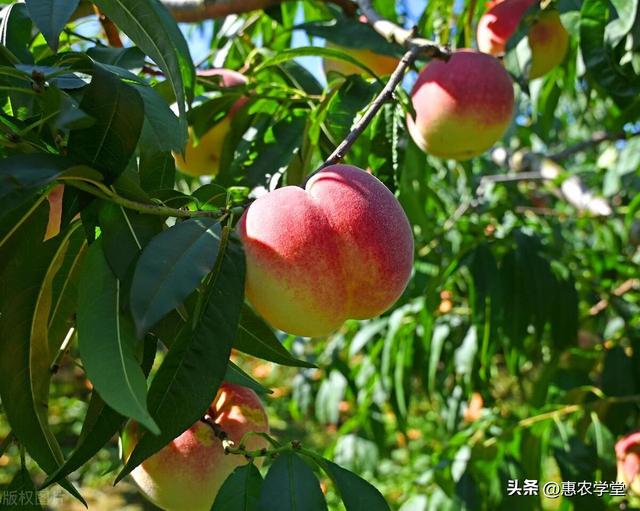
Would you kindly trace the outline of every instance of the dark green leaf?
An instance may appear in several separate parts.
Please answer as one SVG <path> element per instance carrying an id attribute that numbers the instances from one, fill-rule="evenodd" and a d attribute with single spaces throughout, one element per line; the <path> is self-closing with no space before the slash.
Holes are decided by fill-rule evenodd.
<path id="1" fill-rule="evenodd" d="M 195 82 L 195 71 L 187 44 L 177 25 L 165 7 L 159 1 L 137 0 L 95 0 L 95 4 L 143 51 L 156 62 L 165 74 L 177 101 L 181 117 L 185 112 L 185 103 L 193 98 L 193 89 Z M 186 122 L 182 122 L 182 137 L 186 139 Z"/>
<path id="2" fill-rule="evenodd" d="M 44 471 L 48 473 L 54 472 L 62 462 L 62 454 L 55 438 L 49 427 L 47 418 L 50 373 L 49 369 L 52 359 L 49 347 L 47 327 L 51 303 L 52 283 L 64 257 L 72 231 L 42 243 L 48 219 L 48 209 L 45 204 L 40 204 L 17 228 L 16 232 L 0 249 L 0 261 L 7 261 L 0 274 L 0 375 L 0 395 L 6 416 L 15 436 Z M 81 500 L 80 494 L 67 482 L 61 481 L 63 486 Z"/>
<path id="3" fill-rule="evenodd" d="M 244 298 L 245 262 L 241 244 L 223 233 L 223 240 L 209 285 L 203 297 L 202 312 L 193 331 L 187 329 L 173 344 L 156 374 L 149 391 L 149 409 L 163 432 L 159 436 L 143 435 L 117 479 L 121 479 L 143 461 L 163 447 L 200 419 L 213 400 L 225 374 L 231 350 L 231 341 L 235 336 Z"/>
<path id="4" fill-rule="evenodd" d="M 253 311 L 249 306 L 245 305 L 243 307 L 237 334 L 233 344 L 234 348 L 256 357 L 283 365 L 298 367 L 316 367 L 315 365 L 295 358 L 288 352 L 275 335 L 272 329 L 258 316 Z"/>
<path id="5" fill-rule="evenodd" d="M 144 249 L 136 265 L 131 288 L 131 310 L 139 337 L 145 333 L 167 313 L 182 303 L 197 287 L 214 266 L 220 244 L 220 225 L 218 221 L 210 218 L 202 218 L 183 221 L 155 236 Z"/>
<path id="6" fill-rule="evenodd" d="M 95 65 L 91 84 L 87 89 L 80 104 L 82 110 L 93 117 L 96 121 L 91 127 L 72 131 L 68 143 L 69 156 L 77 161 L 98 169 L 105 177 L 105 181 L 110 183 L 116 180 L 126 167 L 134 153 L 142 127 L 144 118 L 144 103 L 135 88 L 126 84 L 99 65 Z"/>
<path id="7" fill-rule="evenodd" d="M 111 271 L 103 253 L 102 240 L 98 239 L 89 249 L 85 259 L 79 285 L 77 321 L 79 351 L 87 374 L 100 396 L 115 410 L 125 416 L 133 418 L 155 433 L 159 433 L 158 427 L 149 414 L 146 404 L 146 380 L 134 352 L 136 340 L 131 322 L 121 311 L 120 298 L 120 282 Z"/>
<path id="8" fill-rule="evenodd" d="M 135 47 L 120 48 L 101 46 L 95 46 L 87 50 L 87 54 L 95 60 L 105 64 L 121 67 L 125 69 L 141 68 L 144 64 L 145 55 L 139 48 Z"/>
<path id="9" fill-rule="evenodd" d="M 54 52 L 58 50 L 59 37 L 62 30 L 79 4 L 79 0 L 25 0 L 27 9 L 31 18 L 43 35 L 45 39 Z"/>
<path id="10" fill-rule="evenodd" d="M 243 386 L 251 389 L 260 394 L 269 394 L 273 392 L 271 390 L 263 386 L 245 372 L 233 362 L 229 362 L 224 379 L 227 382 Z"/>
<path id="11" fill-rule="evenodd" d="M 257 509 L 257 505 L 263 480 L 259 470 L 252 462 L 248 464 L 238 467 L 234 471 L 225 481 L 218 494 L 210 511 L 253 511 Z"/>
<path id="12" fill-rule="evenodd" d="M 258 511 L 272 511 L 276 509 L 280 511 L 327 511 L 327 505 L 318 480 L 313 471 L 306 462 L 301 459 L 298 455 L 291 452 L 284 452 L 278 456 L 265 477 L 257 508 Z"/>
<path id="13" fill-rule="evenodd" d="M 346 511 L 389 511 L 389 506 L 380 492 L 372 485 L 364 479 L 332 462 L 326 459 L 318 463 L 321 467 L 330 477 L 341 495 Z"/>
<path id="14" fill-rule="evenodd" d="M 0 493 L 3 497 L 0 501 L 0 511 L 13 511 L 17 509 L 24 511 L 42 510 L 40 503 L 40 495 L 28 472 L 23 465 L 18 471 L 7 488 Z"/>
<path id="15" fill-rule="evenodd" d="M 162 221 L 160 217 L 149 215 L 144 215 L 134 211 L 125 209 L 113 203 L 106 203 L 100 208 L 99 219 L 103 237 L 103 246 L 108 263 L 115 274 L 119 279 L 124 280 L 131 265 L 153 237 L 162 230 Z"/>

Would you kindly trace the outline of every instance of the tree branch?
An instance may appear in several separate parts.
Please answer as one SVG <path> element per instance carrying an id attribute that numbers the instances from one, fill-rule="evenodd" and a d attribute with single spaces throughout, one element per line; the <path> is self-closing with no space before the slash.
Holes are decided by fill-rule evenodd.
<path id="1" fill-rule="evenodd" d="M 550 182 L 560 179 L 566 170 L 558 163 L 578 153 L 592 148 L 606 141 L 626 140 L 636 136 L 640 136 L 640 131 L 631 133 L 621 131 L 612 133 L 600 132 L 594 133 L 592 137 L 555 153 L 546 155 L 527 150 L 521 150 L 511 153 L 502 148 L 495 149 L 491 154 L 492 159 L 497 165 L 508 167 L 512 173 L 483 177 L 477 191 L 478 195 L 484 190 L 484 186 L 490 182 L 507 182 L 540 179 Z M 559 195 L 580 211 L 586 211 L 597 216 L 607 216 L 612 214 L 612 209 L 610 205 L 604 198 L 596 196 L 594 192 L 586 186 L 579 176 L 570 175 L 559 184 Z"/>
<path id="2" fill-rule="evenodd" d="M 307 177 L 307 181 L 313 175 L 325 167 L 335 164 L 341 161 L 355 142 L 372 120 L 385 102 L 392 98 L 393 93 L 395 89 L 402 80 L 407 69 L 416 59 L 420 51 L 420 47 L 413 47 L 404 55 L 382 90 L 370 105 L 365 113 L 355 124 L 351 131 L 322 164 L 322 165 Z"/>
<path id="3" fill-rule="evenodd" d="M 318 169 L 307 176 L 305 182 L 319 171 L 326 167 L 340 162 L 346 154 L 376 115 L 384 103 L 392 98 L 394 90 L 401 83 L 407 69 L 414 64 L 418 56 L 422 55 L 447 60 L 451 54 L 449 49 L 434 42 L 426 39 L 415 37 L 414 31 L 407 30 L 381 17 L 373 8 L 369 0 L 358 0 L 358 6 L 367 19 L 368 23 L 381 35 L 386 38 L 408 48 L 408 50 L 404 55 L 382 90 L 369 106 L 365 113 L 355 124 L 350 132 L 329 156 Z"/>
<path id="4" fill-rule="evenodd" d="M 122 48 L 123 44 L 117 26 L 103 13 L 100 10 L 97 6 L 94 6 L 94 9 L 100 23 L 105 33 L 107 39 L 110 46 L 117 48 Z"/>
<path id="5" fill-rule="evenodd" d="M 418 48 L 419 52 L 429 57 L 447 60 L 450 56 L 450 51 L 447 47 L 440 45 L 433 41 L 416 36 L 415 30 L 407 30 L 384 18 L 374 9 L 371 0 L 356 0 L 361 13 L 366 17 L 368 23 L 382 36 L 387 40 L 398 44 L 409 49 Z"/>

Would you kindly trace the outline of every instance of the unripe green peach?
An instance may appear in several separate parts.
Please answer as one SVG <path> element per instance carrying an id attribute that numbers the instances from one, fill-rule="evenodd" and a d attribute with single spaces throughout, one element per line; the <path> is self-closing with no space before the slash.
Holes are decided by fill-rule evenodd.
<path id="1" fill-rule="evenodd" d="M 242 455 L 225 454 L 222 441 L 210 425 L 199 421 L 132 471 L 131 476 L 143 494 L 158 507 L 167 511 L 209 511 L 221 486 L 236 467 L 248 463 Z M 265 438 L 255 435 L 244 437 L 248 432 L 268 432 L 268 421 L 264 408 L 257 395 L 250 389 L 225 382 L 220 388 L 208 412 L 213 422 L 237 445 L 243 440 L 248 451 L 269 447 Z M 124 459 L 129 457 L 138 440 L 138 424 L 130 423 L 122 434 L 122 447 Z M 259 464 L 262 458 L 258 458 L 254 461 Z"/>
<path id="2" fill-rule="evenodd" d="M 415 116 L 407 115 L 408 131 L 419 148 L 435 156 L 460 160 L 465 160 L 483 153 L 502 137 L 510 124 L 514 107 L 514 97 L 512 81 L 501 63 L 492 56 L 471 50 L 465 49 L 454 52 L 448 61 L 434 60 L 420 73 L 411 93 Z"/>
<path id="3" fill-rule="evenodd" d="M 411 274 L 413 258 L 413 241 L 411 228 L 402 207 L 392 193 L 374 176 L 356 167 L 345 165 L 332 165 L 320 171 L 309 180 L 305 188 L 290 186 L 277 189 L 254 201 L 245 212 L 238 225 L 246 256 L 246 296 L 257 311 L 276 328 L 295 335 L 308 336 L 324 336 L 335 330 L 348 318 L 365 319 L 384 313 L 401 295 Z"/>
<path id="4" fill-rule="evenodd" d="M 189 139 L 183 155 L 177 152 L 173 152 L 176 168 L 185 174 L 196 177 L 204 175 L 216 176 L 218 172 L 224 144 L 226 138 L 231 129 L 231 119 L 238 109 L 246 102 L 246 98 L 240 98 L 231 108 L 228 115 L 217 123 L 200 138 L 197 145 L 193 129 L 189 127 Z M 231 87 L 245 84 L 247 80 L 241 73 L 227 69 L 213 69 L 199 72 L 199 75 L 212 77 L 219 76 L 223 87 Z"/>

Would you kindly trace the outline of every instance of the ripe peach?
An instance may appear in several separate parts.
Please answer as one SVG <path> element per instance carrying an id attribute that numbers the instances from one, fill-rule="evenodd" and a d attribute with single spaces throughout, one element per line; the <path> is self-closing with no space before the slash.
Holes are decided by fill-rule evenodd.
<path id="1" fill-rule="evenodd" d="M 204 175 L 210 175 L 215 176 L 218 172 L 225 139 L 231 128 L 231 120 L 236 111 L 246 102 L 246 98 L 240 98 L 231 108 L 228 116 L 216 123 L 211 129 L 201 136 L 197 144 L 192 128 L 189 128 L 189 139 L 185 150 L 184 157 L 178 152 L 173 153 L 174 158 L 177 169 L 186 174 L 197 177 Z M 199 76 L 220 77 L 221 87 L 231 87 L 244 84 L 248 81 L 241 73 L 227 69 L 213 69 L 199 72 Z"/>
<path id="2" fill-rule="evenodd" d="M 512 82 L 508 74 L 500 62 L 492 56 L 471 50 L 464 49 L 454 52 L 449 61 L 434 60 L 420 73 L 411 93 L 413 106 L 416 114 L 415 120 L 408 114 L 407 121 L 409 132 L 416 144 L 423 150 L 437 157 L 465 160 L 483 153 L 502 137 L 511 122 L 514 106 L 514 96 Z"/>
<path id="3" fill-rule="evenodd" d="M 323 336 L 329 334 L 349 318 L 361 319 L 373 317 L 386 311 L 401 295 L 411 274 L 413 255 L 413 241 L 411 228 L 405 214 L 396 198 L 378 179 L 357 167 L 346 165 L 332 165 L 315 174 L 303 188 L 288 186 L 275 190 L 256 200 L 245 212 L 238 225 L 239 234 L 243 242 L 247 261 L 246 295 L 257 311 L 276 328 L 292 334 L 304 336 Z"/>
<path id="4" fill-rule="evenodd" d="M 529 78 L 534 79 L 544 75 L 564 60 L 569 44 L 569 35 L 566 30 L 562 25 L 558 11 L 549 9 L 541 12 L 538 19 L 531 27 L 528 33 L 529 44 L 531 49 L 532 58 L 529 73 Z"/>
<path id="5" fill-rule="evenodd" d="M 528 78 L 533 79 L 540 77 L 562 62 L 568 49 L 569 35 L 561 23 L 558 11 L 553 9 L 545 9 L 540 12 L 530 28 L 528 34 L 528 39 L 531 52 L 531 65 Z M 478 47 L 480 51 L 497 56 L 504 54 L 506 45 L 508 41 L 516 31 L 521 20 L 528 8 L 535 4 L 537 0 L 506 0 L 491 5 L 489 9 L 481 18 L 478 25 L 477 34 Z"/>
<path id="6" fill-rule="evenodd" d="M 479 50 L 483 52 L 496 56 L 504 54 L 507 42 L 516 31 L 524 14 L 537 0 L 505 0 L 490 4 L 489 8 L 479 20 L 477 31 L 477 41 Z"/>
<path id="7" fill-rule="evenodd" d="M 146 460 L 131 473 L 133 479 L 144 495 L 157 506 L 168 511 L 209 511 L 222 484 L 235 468 L 248 462 L 243 456 L 225 453 L 221 441 L 210 426 L 203 422 L 198 422 L 158 452 Z M 208 412 L 214 422 L 237 446 L 248 432 L 268 432 L 268 420 L 263 406 L 258 397 L 251 389 L 225 382 L 220 388 Z M 137 423 L 129 423 L 122 436 L 122 450 L 126 461 L 137 442 Z M 252 435 L 245 440 L 247 450 L 254 450 L 269 446 L 263 437 Z M 262 460 L 258 458 L 254 461 L 258 463 Z"/>

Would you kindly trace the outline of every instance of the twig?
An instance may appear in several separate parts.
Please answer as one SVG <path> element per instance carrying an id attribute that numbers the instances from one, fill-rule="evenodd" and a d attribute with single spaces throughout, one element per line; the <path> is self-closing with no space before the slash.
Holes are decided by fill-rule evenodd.
<path id="1" fill-rule="evenodd" d="M 55 358 L 50 367 L 50 373 L 55 374 L 59 371 L 61 362 L 65 355 L 68 351 L 68 346 L 71 339 L 76 328 L 71 327 L 67 333 L 63 341 Z"/>
<path id="2" fill-rule="evenodd" d="M 625 281 L 619 286 L 613 290 L 612 295 L 616 297 L 620 297 L 632 290 L 640 288 L 640 279 L 632 278 Z M 610 303 L 608 299 L 602 299 L 594 305 L 589 309 L 589 316 L 595 316 L 606 309 Z"/>
<path id="3" fill-rule="evenodd" d="M 411 30 L 405 29 L 390 21 L 382 17 L 373 7 L 371 0 L 356 0 L 362 14 L 367 18 L 367 22 L 381 35 L 389 41 L 394 42 L 408 49 L 418 48 L 419 52 L 429 57 L 447 60 L 450 56 L 451 52 L 448 48 L 428 39 L 416 36 L 415 30 Z"/>
<path id="4" fill-rule="evenodd" d="M 355 124 L 351 131 L 322 164 L 322 165 L 307 177 L 307 181 L 313 175 L 325 167 L 335 164 L 342 160 L 351 147 L 373 119 L 385 102 L 392 98 L 393 92 L 402 80 L 407 69 L 415 60 L 421 51 L 419 47 L 412 47 L 402 58 L 398 65 L 381 91 L 371 104 L 365 113 Z"/>
<path id="5" fill-rule="evenodd" d="M 151 204 L 145 204 L 130 200 L 111 191 L 105 192 L 104 187 L 100 188 L 95 188 L 95 183 L 91 183 L 93 186 L 81 180 L 75 179 L 66 179 L 62 178 L 61 181 L 69 182 L 68 184 L 102 199 L 113 202 L 125 208 L 137 211 L 144 214 L 167 217 L 186 218 L 198 218 L 202 217 L 221 218 L 229 213 L 226 208 L 221 209 L 217 211 L 210 211 L 179 209 L 171 208 L 166 206 Z"/>
<path id="6" fill-rule="evenodd" d="M 596 146 L 606 141 L 610 141 L 625 140 L 636 136 L 640 136 L 640 131 L 632 133 L 628 133 L 624 131 L 611 133 L 603 132 L 595 132 L 590 139 L 581 142 L 549 156 L 550 159 L 557 162 L 567 158 L 575 154 L 586 150 Z"/>

